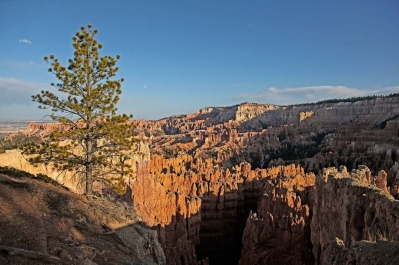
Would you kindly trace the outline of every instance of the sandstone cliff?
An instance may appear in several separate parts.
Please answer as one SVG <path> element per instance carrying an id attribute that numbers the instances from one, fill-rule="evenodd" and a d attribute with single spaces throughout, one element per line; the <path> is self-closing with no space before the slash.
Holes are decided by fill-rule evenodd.
<path id="1" fill-rule="evenodd" d="M 327 168 L 316 179 L 316 192 L 311 225 L 311 238 L 313 246 L 313 253 L 316 259 L 316 264 L 353 264 L 353 262 L 361 264 L 392 264 L 387 261 L 394 259 L 398 260 L 398 252 L 393 256 L 392 246 L 397 246 L 399 239 L 399 204 L 387 191 L 385 186 L 381 185 L 381 180 L 386 174 L 380 172 L 379 176 L 375 179 L 367 167 L 362 166 L 358 169 L 348 173 L 345 167 L 341 167 L 339 171 L 334 168 Z M 387 249 L 386 256 L 373 256 L 369 253 L 361 253 L 363 249 L 372 249 L 374 251 Z M 396 241 L 389 243 L 380 241 Z"/>
<path id="2" fill-rule="evenodd" d="M 310 264 L 314 261 L 320 264 L 331 262 L 337 252 L 345 253 L 339 259 L 347 261 L 354 255 L 360 257 L 356 261 L 363 262 L 366 257 L 361 255 L 359 249 L 379 247 L 379 243 L 366 243 L 360 240 L 379 240 L 385 235 L 396 236 L 396 228 L 389 228 L 386 232 L 386 225 L 396 227 L 396 217 L 384 218 L 383 213 L 391 214 L 390 206 L 399 195 L 399 96 L 346 102 L 329 102 L 291 106 L 278 106 L 247 103 L 229 107 L 215 107 L 205 108 L 193 114 L 169 117 L 156 121 L 132 121 L 135 136 L 143 140 L 142 150 L 131 163 L 136 173 L 133 178 L 124 179 L 132 191 L 124 197 L 133 196 L 131 200 L 144 223 L 157 231 L 168 264 L 235 264 L 241 255 L 240 264 Z M 0 155 L 0 165 L 14 166 L 36 173 L 44 173 L 73 188 L 77 184 L 68 177 L 64 178 L 47 168 L 32 168 L 16 153 L 10 151 Z M 52 130 L 66 129 L 55 124 L 47 125 L 31 124 L 25 134 L 42 136 Z M 324 168 L 345 165 L 350 171 L 366 164 L 370 169 L 363 167 L 352 173 L 331 170 L 317 177 L 313 175 Z"/>
<path id="3" fill-rule="evenodd" d="M 312 195 L 315 179 L 314 173 L 305 174 L 302 168 L 298 167 L 291 167 L 292 170 L 286 171 L 282 174 L 270 179 L 265 179 L 262 181 L 261 194 L 258 205 L 257 213 L 251 213 L 246 223 L 243 238 L 243 245 L 239 265 L 272 264 L 311 264 L 313 260 L 312 254 L 309 255 L 310 243 L 310 223 L 311 217 L 309 208 L 312 204 Z"/>
<path id="4" fill-rule="evenodd" d="M 167 259 L 168 264 L 196 264 L 197 260 L 206 263 L 204 259 L 208 257 L 211 264 L 233 264 L 238 261 L 241 245 L 242 231 L 248 211 L 257 209 L 257 199 L 260 194 L 262 185 L 279 186 L 276 199 L 281 202 L 281 206 L 276 208 L 275 220 L 283 226 L 284 220 L 293 213 L 283 213 L 292 206 L 293 212 L 299 213 L 291 220 L 298 219 L 298 233 L 305 233 L 303 227 L 304 219 L 299 216 L 303 216 L 308 221 L 309 211 L 307 206 L 302 206 L 300 197 L 292 194 L 294 187 L 297 192 L 303 191 L 303 200 L 307 201 L 305 188 L 314 182 L 314 174 L 304 174 L 303 169 L 294 165 L 265 169 L 252 170 L 249 164 L 245 163 L 238 165 L 231 169 L 222 168 L 210 159 L 204 160 L 185 155 L 171 159 L 165 159 L 159 156 L 153 157 L 148 165 L 142 165 L 141 171 L 138 178 L 132 184 L 132 192 L 136 211 L 149 226 L 156 227 Z M 288 227 L 284 226 L 279 230 L 273 231 L 275 236 Z M 290 191 L 285 199 L 282 195 L 288 186 Z M 284 206 L 286 199 L 289 203 Z"/>
<path id="5" fill-rule="evenodd" d="M 375 177 L 366 166 L 359 166 L 357 170 L 347 171 L 346 167 L 342 166 L 339 171 L 335 168 L 328 168 L 316 176 L 312 174 L 304 174 L 303 169 L 293 175 L 279 176 L 275 179 L 263 179 L 262 183 L 257 212 L 249 215 L 244 232 L 240 264 L 345 264 L 396 264 L 399 260 L 399 253 L 397 249 L 399 242 L 399 226 L 398 203 L 390 194 L 387 187 L 387 174 L 381 170 Z"/>
<path id="6" fill-rule="evenodd" d="M 12 167 L 21 170 L 29 172 L 33 174 L 43 174 L 48 176 L 57 181 L 61 184 L 73 191 L 79 194 L 83 194 L 85 190 L 84 182 L 82 182 L 80 177 L 76 176 L 73 172 L 65 171 L 58 171 L 50 165 L 38 164 L 40 165 L 33 165 L 29 163 L 19 150 L 8 150 L 4 153 L 0 153 L 0 166 L 5 167 Z M 148 144 L 144 142 L 140 142 L 136 144 L 135 149 L 137 152 L 133 154 L 129 162 L 132 167 L 133 171 L 133 178 L 137 178 L 137 164 L 150 159 L 150 154 Z M 94 183 L 94 189 L 99 190 L 104 188 L 102 184 L 98 183 Z M 128 177 L 125 182 L 129 184 L 130 180 Z"/>
<path id="7" fill-rule="evenodd" d="M 279 106 L 255 104 L 243 104 L 231 107 L 219 108 L 205 108 L 193 114 L 167 118 L 157 121 L 135 121 L 137 134 L 149 137 L 151 152 L 172 157 L 184 153 L 199 157 L 211 158 L 221 165 L 231 167 L 242 162 L 249 162 L 254 167 L 264 168 L 282 164 L 299 163 L 307 170 L 315 173 L 325 167 L 345 165 L 351 170 L 359 165 L 368 165 L 372 170 L 383 169 L 388 173 L 388 184 L 392 186 L 395 176 L 390 170 L 399 159 L 399 96 L 394 96 L 347 102 L 308 104 L 296 106 Z"/>
<path id="8" fill-rule="evenodd" d="M 380 241 L 376 242 L 368 241 L 353 241 L 348 248 L 346 247 L 343 241 L 337 238 L 335 238 L 328 246 L 324 252 L 324 257 L 320 264 L 331 265 L 370 264 L 399 264 L 399 242 Z"/>
<path id="9" fill-rule="evenodd" d="M 350 170 L 360 165 L 366 165 L 373 169 L 384 169 L 388 174 L 388 185 L 392 185 L 397 175 L 391 169 L 399 159 L 399 95 L 389 97 L 380 97 L 352 102 L 344 102 L 309 104 L 293 106 L 279 106 L 263 104 L 252 104 L 246 103 L 229 107 L 211 107 L 202 109 L 193 114 L 174 116 L 155 121 L 138 120 L 132 122 L 136 136 L 149 142 L 151 153 L 171 157 L 186 154 L 202 158 L 211 158 L 219 164 L 230 168 L 242 162 L 248 162 L 254 167 L 264 168 L 282 164 L 299 163 L 307 170 L 315 173 L 325 167 L 344 165 Z M 58 124 L 31 124 L 23 134 L 41 136 L 52 130 L 64 129 Z"/>

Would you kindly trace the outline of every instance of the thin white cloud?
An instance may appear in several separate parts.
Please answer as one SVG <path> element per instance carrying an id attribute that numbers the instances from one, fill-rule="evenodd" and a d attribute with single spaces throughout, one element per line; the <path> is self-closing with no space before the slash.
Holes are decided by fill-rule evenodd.
<path id="1" fill-rule="evenodd" d="M 52 88 L 49 84 L 45 84 L 26 81 L 14 78 L 0 77 L 0 95 L 1 93 L 0 102 L 1 105 L 22 104 L 26 104 L 31 103 L 31 95 L 39 93 L 42 90 L 48 90 Z"/>
<path id="2" fill-rule="evenodd" d="M 341 98 L 358 97 L 372 95 L 384 95 L 394 93 L 399 93 L 399 86 L 390 87 L 376 90 L 368 90 L 355 88 L 351 88 L 343 86 L 308 86 L 310 87 L 286 88 L 279 88 L 271 87 L 255 93 L 247 93 L 236 95 L 233 99 L 243 102 L 267 103 L 269 104 L 284 105 L 315 102 L 323 100 Z"/>
<path id="3" fill-rule="evenodd" d="M 0 119 L 4 120 L 11 119 L 33 119 L 38 120 L 44 117 L 50 113 L 45 111 L 37 109 L 38 103 L 32 101 L 31 95 L 37 94 L 42 90 L 51 90 L 52 88 L 49 84 L 32 82 L 14 78 L 0 77 Z"/>
<path id="4" fill-rule="evenodd" d="M 19 39 L 19 42 L 22 43 L 32 44 L 33 43 L 29 40 L 25 38 L 23 39 Z"/>
<path id="5" fill-rule="evenodd" d="M 46 68 L 46 65 L 43 63 L 36 63 L 32 61 L 18 61 L 4 60 L 0 60 L 0 66 L 4 66 L 16 69 L 27 68 Z"/>

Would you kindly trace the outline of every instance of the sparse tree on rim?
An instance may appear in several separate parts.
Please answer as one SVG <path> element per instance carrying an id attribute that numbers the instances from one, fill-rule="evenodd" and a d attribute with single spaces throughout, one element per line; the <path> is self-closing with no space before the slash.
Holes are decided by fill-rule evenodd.
<path id="1" fill-rule="evenodd" d="M 33 101 L 39 102 L 39 109 L 51 109 L 52 113 L 50 117 L 54 120 L 65 125 L 65 130 L 58 130 L 52 131 L 43 143 L 26 145 L 23 149 L 24 154 L 33 155 L 28 159 L 33 163 L 44 163 L 53 165 L 56 169 L 74 171 L 77 176 L 81 176 L 85 184 L 86 195 L 92 195 L 94 182 L 102 182 L 111 187 L 120 191 L 123 189 L 121 181 L 122 177 L 131 173 L 131 167 L 126 164 L 132 152 L 135 140 L 132 136 L 132 126 L 128 123 L 132 115 L 118 115 L 116 106 L 122 93 L 121 86 L 123 79 L 113 80 L 118 70 L 116 66 L 119 55 L 115 59 L 109 55 L 100 57 L 99 52 L 102 46 L 94 37 L 98 32 L 88 24 L 87 29 L 81 26 L 81 31 L 76 33 L 73 38 L 74 58 L 68 60 L 68 66 L 64 67 L 54 55 L 47 56 L 43 59 L 52 66 L 47 70 L 58 79 L 59 83 L 51 83 L 59 92 L 42 91 L 38 94 L 32 96 Z"/>

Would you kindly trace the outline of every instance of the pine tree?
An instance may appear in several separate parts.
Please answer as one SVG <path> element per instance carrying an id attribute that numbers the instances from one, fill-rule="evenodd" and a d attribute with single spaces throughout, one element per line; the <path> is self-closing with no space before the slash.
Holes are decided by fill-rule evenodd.
<path id="1" fill-rule="evenodd" d="M 118 115 L 116 106 L 122 93 L 121 86 L 123 79 L 116 80 L 110 79 L 115 76 L 118 70 L 116 63 L 119 58 L 119 54 L 115 59 L 110 56 L 100 57 L 99 52 L 103 46 L 94 39 L 97 32 L 89 24 L 87 28 L 83 27 L 73 38 L 74 58 L 69 60 L 68 67 L 62 66 L 58 59 L 51 55 L 43 59 L 51 65 L 48 71 L 54 74 L 59 82 L 50 84 L 59 92 L 42 91 L 38 94 L 32 96 L 32 100 L 38 102 L 40 109 L 51 109 L 52 113 L 50 117 L 55 121 L 64 124 L 65 130 L 53 130 L 42 144 L 28 144 L 23 150 L 24 154 L 34 155 L 29 158 L 30 162 L 50 164 L 59 170 L 67 170 L 72 171 L 84 181 L 86 195 L 93 194 L 93 182 L 102 182 L 113 188 L 120 188 L 122 177 L 131 173 L 131 168 L 127 163 L 132 152 L 135 140 L 132 136 L 132 126 L 128 123 L 132 115 Z"/>

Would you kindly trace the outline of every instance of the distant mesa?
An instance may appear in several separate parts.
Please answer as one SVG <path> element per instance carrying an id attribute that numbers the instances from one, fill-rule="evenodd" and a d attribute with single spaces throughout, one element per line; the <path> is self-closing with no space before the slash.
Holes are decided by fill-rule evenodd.
<path id="1" fill-rule="evenodd" d="M 130 159 L 135 176 L 124 179 L 129 192 L 117 198 L 133 205 L 136 213 L 144 224 L 155 231 L 166 260 L 157 260 L 154 264 L 241 264 L 369 264 L 398 264 L 399 218 L 396 213 L 399 193 L 399 93 L 387 96 L 329 100 L 315 103 L 285 106 L 247 103 L 225 107 L 208 107 L 191 114 L 167 117 L 159 120 L 131 120 L 134 136 L 141 140 L 137 147 L 137 154 Z M 0 156 L 0 166 L 10 166 L 35 173 L 45 174 L 72 188 L 76 186 L 69 175 L 60 175 L 49 167 L 31 167 L 17 150 L 5 150 Z M 10 141 L 17 141 L 18 137 L 44 137 L 53 130 L 64 130 L 63 125 L 31 123 L 25 130 L 6 137 Z M 93 262 L 104 264 L 100 258 L 93 258 Z M 76 188 L 75 192 L 79 193 L 84 190 Z M 103 190 L 100 184 L 96 189 Z"/>

